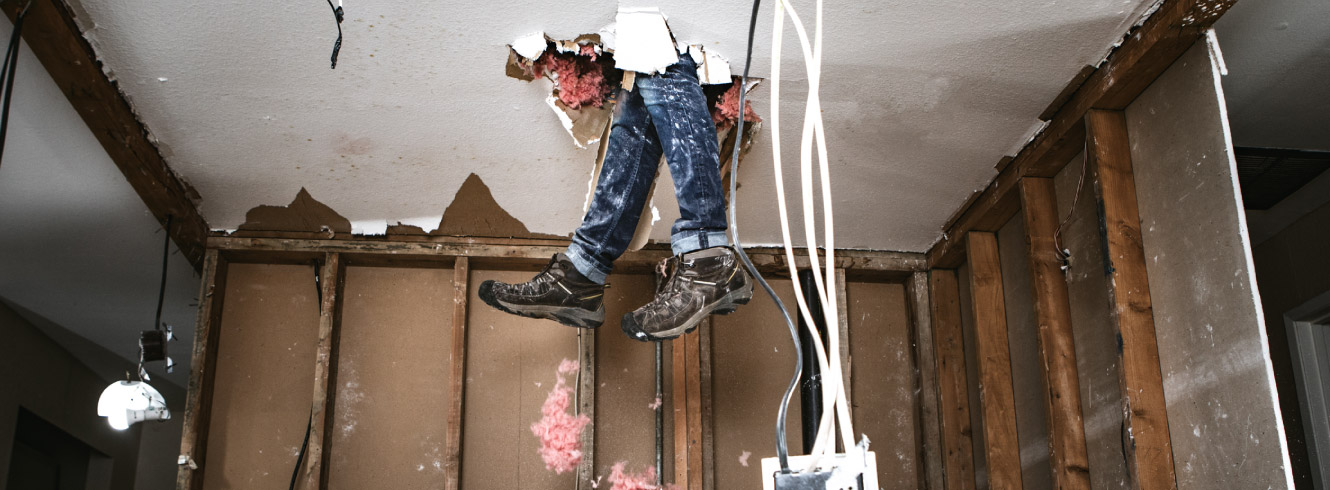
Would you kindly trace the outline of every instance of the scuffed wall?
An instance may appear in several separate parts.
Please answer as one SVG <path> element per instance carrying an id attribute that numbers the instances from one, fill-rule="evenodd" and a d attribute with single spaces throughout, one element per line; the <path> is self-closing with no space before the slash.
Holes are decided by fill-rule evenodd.
<path id="1" fill-rule="evenodd" d="M 1218 74 L 1203 43 L 1192 47 L 1126 110 L 1146 261 L 1148 270 L 1177 478 L 1181 490 L 1225 488 L 1291 488 L 1291 479 L 1265 331 L 1236 177 Z"/>

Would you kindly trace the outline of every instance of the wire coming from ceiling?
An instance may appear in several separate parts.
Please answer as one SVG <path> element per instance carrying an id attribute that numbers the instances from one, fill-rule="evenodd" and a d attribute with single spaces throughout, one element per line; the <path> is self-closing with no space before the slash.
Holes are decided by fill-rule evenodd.
<path id="1" fill-rule="evenodd" d="M 334 15 L 337 26 L 338 36 L 334 44 L 331 56 L 331 68 L 335 70 L 343 38 L 341 25 L 344 20 L 344 11 L 340 0 L 335 7 L 330 0 L 326 0 Z"/>

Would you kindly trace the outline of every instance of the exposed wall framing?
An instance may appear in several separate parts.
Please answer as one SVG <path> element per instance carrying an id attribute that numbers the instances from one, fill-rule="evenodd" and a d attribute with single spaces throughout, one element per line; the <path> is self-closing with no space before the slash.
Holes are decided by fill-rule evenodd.
<path id="1" fill-rule="evenodd" d="M 1010 164 L 999 164 L 1001 171 L 991 183 L 963 206 L 963 210 L 944 226 L 945 236 L 927 253 L 930 267 L 954 268 L 964 261 L 965 238 L 968 231 L 996 231 L 1015 215 L 1019 207 L 1018 185 L 1023 176 L 1052 177 L 1083 148 L 1085 129 L 1083 117 L 1093 108 L 1122 110 L 1133 101 L 1198 39 L 1237 0 L 1165 0 L 1143 24 L 1129 32 L 1122 43 L 1053 115 L 1048 126 L 1021 150 Z"/>
<path id="2" fill-rule="evenodd" d="M 311 434 L 306 461 L 301 465 L 299 489 L 329 489 L 330 473 L 338 448 L 329 445 L 336 409 L 339 335 L 347 267 L 452 269 L 451 336 L 447 339 L 449 356 L 447 430 L 444 488 L 460 488 L 464 474 L 462 448 L 465 396 L 469 307 L 474 291 L 471 277 L 478 264 L 487 270 L 529 270 L 564 247 L 556 240 L 495 239 L 486 241 L 452 237 L 426 237 L 403 240 L 316 240 L 305 238 L 213 237 L 205 261 L 204 296 L 200 317 L 189 405 L 182 454 L 190 455 L 196 469 L 182 466 L 177 489 L 201 489 L 208 461 L 200 446 L 206 447 L 211 384 L 217 372 L 210 360 L 215 356 L 219 338 L 222 294 L 228 264 L 319 264 L 320 288 L 317 346 L 312 357 L 314 392 L 311 402 Z M 735 465 L 738 455 L 716 453 L 717 428 L 713 422 L 715 380 L 713 372 L 712 320 L 706 320 L 696 331 L 673 342 L 673 393 L 663 409 L 677 408 L 673 431 L 676 443 L 671 475 L 688 488 L 717 488 L 717 465 Z M 854 308 L 852 286 L 884 280 L 903 292 L 906 280 L 922 280 L 924 259 L 920 254 L 838 251 L 836 283 L 844 309 Z M 577 385 L 577 411 L 594 416 L 598 389 L 595 331 L 583 332 L 578 355 L 583 366 Z M 578 470 L 577 485 L 584 489 L 614 461 L 599 457 L 594 429 L 583 434 L 586 457 Z M 618 264 L 631 285 L 669 252 L 661 248 L 627 254 Z M 902 293 L 897 311 L 910 326 L 899 334 L 916 344 L 922 327 L 919 315 L 905 309 L 927 309 L 926 299 L 908 299 Z M 754 249 L 749 252 L 765 271 L 776 272 L 785 270 L 782 250 Z M 856 326 L 842 317 L 839 328 L 847 341 Z M 920 403 L 901 408 L 906 413 L 919 414 Z M 911 455 L 910 464 L 923 468 L 922 455 Z M 913 440 L 919 442 L 925 429 L 915 426 Z M 855 379 L 847 369 L 846 380 L 863 385 L 865 379 Z M 851 360 L 848 340 L 842 357 Z M 926 425 L 916 414 L 914 423 Z"/>

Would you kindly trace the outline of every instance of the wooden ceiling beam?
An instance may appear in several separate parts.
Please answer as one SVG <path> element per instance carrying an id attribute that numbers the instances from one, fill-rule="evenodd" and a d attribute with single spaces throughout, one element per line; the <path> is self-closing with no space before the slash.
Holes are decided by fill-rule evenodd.
<path id="1" fill-rule="evenodd" d="M 954 219 L 945 226 L 943 238 L 928 251 L 928 264 L 934 268 L 956 268 L 965 260 L 965 237 L 969 231 L 996 231 L 1019 211 L 1018 183 L 1022 176 L 1052 177 L 1084 148 L 1084 115 L 1091 109 L 1123 110 L 1179 57 L 1198 40 L 1213 23 L 1234 4 L 1237 0 L 1165 0 L 1143 24 L 1128 33 L 1124 41 L 1057 111 L 1047 127 L 1022 149 L 1011 163 Z"/>
<path id="2" fill-rule="evenodd" d="M 115 82 L 107 78 L 92 47 L 83 36 L 68 6 L 61 0 L 34 0 L 25 18 L 22 37 L 153 215 L 163 224 L 171 217 L 170 236 L 197 271 L 202 265 L 208 226 L 190 197 L 195 194 L 169 167 Z M 25 2 L 12 1 L 0 3 L 0 7 L 12 22 Z"/>

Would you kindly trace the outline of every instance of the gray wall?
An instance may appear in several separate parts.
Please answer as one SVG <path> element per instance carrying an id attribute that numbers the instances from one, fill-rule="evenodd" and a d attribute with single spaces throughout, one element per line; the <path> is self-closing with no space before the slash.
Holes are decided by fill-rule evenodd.
<path id="1" fill-rule="evenodd" d="M 1330 242 L 1330 202 L 1304 215 L 1254 248 L 1254 254 L 1259 288 L 1264 306 L 1264 311 L 1281 408 L 1285 416 L 1285 427 L 1295 481 L 1300 485 L 1310 485 L 1304 430 L 1299 414 L 1300 410 L 1293 371 L 1294 367 L 1290 360 L 1288 339 L 1283 314 L 1330 289 L 1330 254 L 1325 253 L 1325 244 Z"/>
<path id="2" fill-rule="evenodd" d="M 110 464 L 100 464 L 99 471 L 90 472 L 90 480 L 108 482 L 110 490 L 129 490 L 134 489 L 141 428 L 135 426 L 125 431 L 114 431 L 96 412 L 97 399 L 110 381 L 93 372 L 77 359 L 6 305 L 0 302 L 0 357 L 0 395 L 0 485 L 7 481 L 10 459 L 18 414 L 21 407 L 40 417 L 110 458 Z"/>
<path id="3" fill-rule="evenodd" d="M 1017 418 L 1017 430 L 1022 468 L 1022 482 L 1025 490 L 1053 489 L 1045 400 L 1046 396 L 1038 347 L 1038 328 L 1034 310 L 1031 272 L 1029 264 L 1027 239 L 1025 234 L 1023 213 L 1019 212 L 997 232 L 1002 278 L 1012 373 L 1013 392 Z"/>
<path id="4" fill-rule="evenodd" d="M 1178 485 L 1180 489 L 1249 488 L 1283 489 L 1291 486 L 1284 435 L 1274 388 L 1274 380 L 1241 203 L 1217 70 L 1213 67 L 1204 44 L 1198 42 L 1127 109 L 1146 263 L 1148 269 Z"/>

